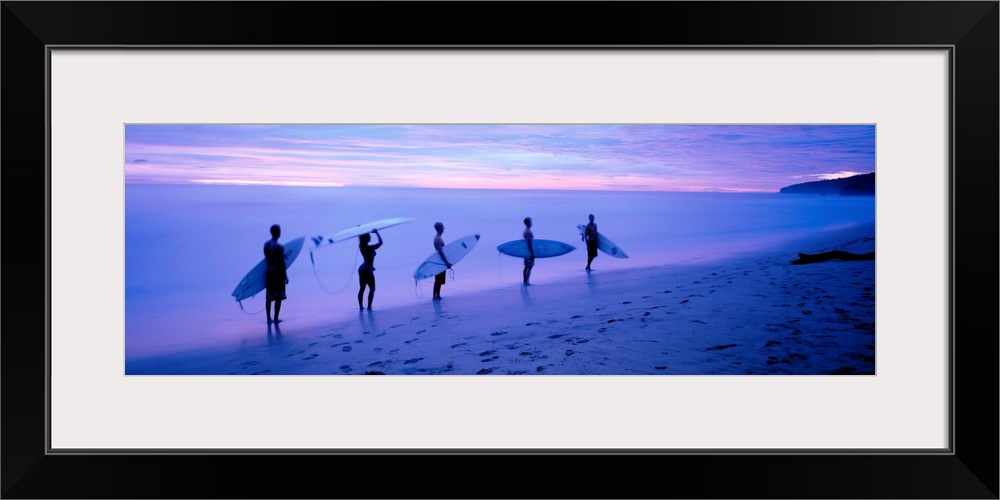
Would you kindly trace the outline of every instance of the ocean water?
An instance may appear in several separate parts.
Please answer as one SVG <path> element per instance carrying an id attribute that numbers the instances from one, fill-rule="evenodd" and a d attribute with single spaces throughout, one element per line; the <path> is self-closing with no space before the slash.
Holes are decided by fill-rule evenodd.
<path id="1" fill-rule="evenodd" d="M 537 285 L 554 284 L 582 274 L 587 252 L 576 227 L 594 213 L 598 230 L 630 255 L 622 260 L 601 253 L 593 263 L 594 273 L 658 266 L 684 266 L 761 253 L 819 233 L 870 224 L 875 222 L 875 198 L 768 194 L 426 189 L 408 188 L 347 188 L 128 184 L 125 188 L 125 362 L 240 338 L 264 322 L 263 292 L 238 304 L 230 294 L 245 274 L 263 258 L 262 248 L 272 224 L 281 224 L 283 243 L 305 235 L 306 246 L 288 271 L 289 280 L 282 315 L 328 322 L 357 316 L 358 268 L 361 262 L 357 238 L 316 249 L 308 238 L 331 235 L 352 226 L 391 217 L 409 217 L 415 221 L 382 230 L 384 244 L 377 252 L 374 310 L 403 306 L 430 299 L 432 280 L 414 281 L 413 272 L 433 252 L 434 222 L 443 222 L 446 243 L 470 234 L 480 234 L 479 244 L 451 272 L 442 293 L 445 297 L 520 285 L 523 260 L 497 253 L 498 244 L 521 238 L 524 216 L 533 217 L 535 238 L 557 240 L 577 247 L 561 257 L 538 259 L 530 280 Z"/>

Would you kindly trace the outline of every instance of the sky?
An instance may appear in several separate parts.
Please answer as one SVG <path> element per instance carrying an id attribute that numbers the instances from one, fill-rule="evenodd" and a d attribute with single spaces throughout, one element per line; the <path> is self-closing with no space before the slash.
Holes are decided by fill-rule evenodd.
<path id="1" fill-rule="evenodd" d="M 125 183 L 457 188 L 721 192 L 776 192 L 787 185 L 875 172 L 875 125 L 313 125 L 161 125 L 129 124 L 125 126 Z"/>

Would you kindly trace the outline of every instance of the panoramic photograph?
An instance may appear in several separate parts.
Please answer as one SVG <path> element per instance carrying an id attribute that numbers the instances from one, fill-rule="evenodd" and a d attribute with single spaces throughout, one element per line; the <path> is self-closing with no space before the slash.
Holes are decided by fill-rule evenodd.
<path id="1" fill-rule="evenodd" d="M 124 129 L 124 375 L 239 375 L 278 376 L 437 375 L 465 376 L 876 375 L 876 127 L 872 124 L 733 125 L 615 124 L 125 124 Z"/>

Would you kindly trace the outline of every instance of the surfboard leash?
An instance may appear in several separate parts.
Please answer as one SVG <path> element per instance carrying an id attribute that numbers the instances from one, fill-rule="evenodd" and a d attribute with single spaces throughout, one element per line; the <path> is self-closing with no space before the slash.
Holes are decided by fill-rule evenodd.
<path id="1" fill-rule="evenodd" d="M 312 265 L 313 271 L 318 283 L 323 290 L 330 294 L 336 294 L 341 292 L 345 290 L 350 284 L 351 273 L 349 273 L 346 281 L 344 285 L 340 289 L 335 291 L 331 291 L 325 287 L 320 278 L 316 269 L 313 253 L 314 252 L 310 251 L 310 260 Z M 360 249 L 356 251 L 354 264 L 351 268 L 352 270 L 356 266 L 358 257 L 360 253 Z"/>
<path id="2" fill-rule="evenodd" d="M 242 301 L 238 301 L 238 303 L 240 307 L 241 310 L 247 314 L 253 315 L 258 314 L 264 311 L 264 308 L 254 313 L 251 313 L 245 310 L 242 304 Z"/>
<path id="3" fill-rule="evenodd" d="M 424 298 L 424 294 L 421 286 L 420 285 L 420 280 L 415 280 L 415 294 L 417 298 Z M 447 270 L 448 274 L 448 278 L 452 281 L 455 281 L 455 272 L 454 268 L 452 268 Z"/>

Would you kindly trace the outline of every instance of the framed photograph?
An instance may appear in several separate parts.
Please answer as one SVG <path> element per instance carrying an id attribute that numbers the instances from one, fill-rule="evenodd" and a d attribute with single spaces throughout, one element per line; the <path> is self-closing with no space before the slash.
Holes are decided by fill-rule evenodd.
<path id="1" fill-rule="evenodd" d="M 605 41 L 591 30 L 530 28 L 515 38 L 500 27 L 534 9 L 511 3 L 475 31 L 438 28 L 437 14 L 487 8 L 478 4 L 142 3 L 7 2 L 3 3 L 7 185 L 42 187 L 34 210 L 8 196 L 8 220 L 20 242 L 35 234 L 43 252 L 8 252 L 44 271 L 32 300 L 11 293 L 4 343 L 4 453 L 3 496 L 297 497 L 308 491 L 279 478 L 308 464 L 361 472 L 377 467 L 399 479 L 376 493 L 359 483 L 332 496 L 412 497 L 421 473 L 415 460 L 441 460 L 474 484 L 495 484 L 495 464 L 531 462 L 549 467 L 655 467 L 678 472 L 650 480 L 545 481 L 529 496 L 997 498 L 996 435 L 996 416 L 995 387 L 997 342 L 995 313 L 973 305 L 997 295 L 967 263 L 995 260 L 997 153 L 997 2 L 584 4 L 572 7 L 585 20 L 625 19 L 631 28 Z M 275 472 L 273 480 L 245 481 L 248 461 Z M 488 496 L 525 496 L 515 482 L 501 481 Z M 429 487 L 417 495 L 443 496 L 454 488 Z M 693 32 L 691 19 L 714 20 Z"/>

